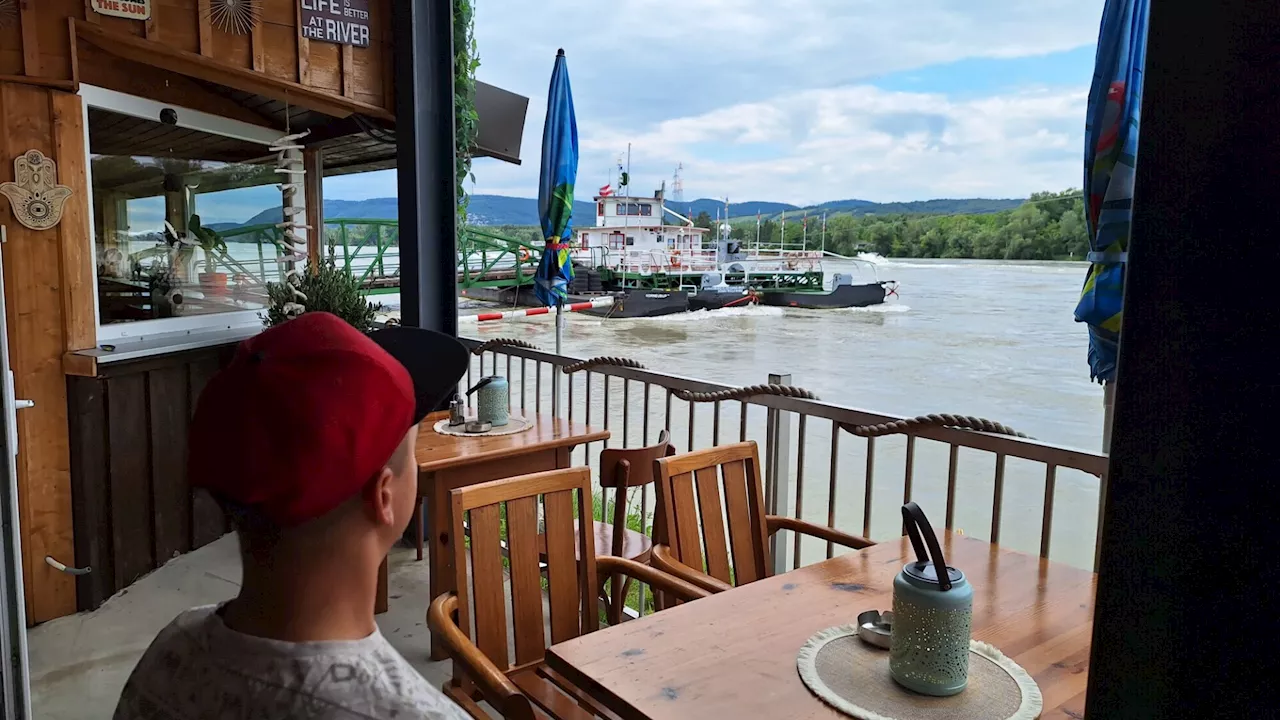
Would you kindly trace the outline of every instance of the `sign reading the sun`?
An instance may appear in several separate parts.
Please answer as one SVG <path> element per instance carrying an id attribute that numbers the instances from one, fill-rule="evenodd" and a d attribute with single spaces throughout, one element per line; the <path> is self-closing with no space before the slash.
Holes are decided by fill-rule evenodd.
<path id="1" fill-rule="evenodd" d="M 152 17 L 151 0 L 91 0 L 92 9 L 99 14 L 136 20 L 146 20 Z"/>

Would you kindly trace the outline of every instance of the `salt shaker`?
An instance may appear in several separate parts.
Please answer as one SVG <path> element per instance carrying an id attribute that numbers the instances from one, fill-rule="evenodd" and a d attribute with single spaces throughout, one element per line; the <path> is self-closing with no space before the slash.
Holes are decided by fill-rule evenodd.
<path id="1" fill-rule="evenodd" d="M 460 396 L 455 394 L 449 405 L 450 418 L 448 423 L 451 427 L 465 424 L 466 420 L 465 413 L 465 406 L 464 402 Z"/>
<path id="2" fill-rule="evenodd" d="M 893 583 L 893 624 L 890 652 L 890 669 L 893 679 L 910 690 L 930 696 L 949 696 L 961 692 L 967 686 L 972 619 L 972 588 L 961 571 L 948 567 L 937 538 L 927 518 L 915 502 L 902 506 L 903 517 L 917 560 L 905 565 Z"/>

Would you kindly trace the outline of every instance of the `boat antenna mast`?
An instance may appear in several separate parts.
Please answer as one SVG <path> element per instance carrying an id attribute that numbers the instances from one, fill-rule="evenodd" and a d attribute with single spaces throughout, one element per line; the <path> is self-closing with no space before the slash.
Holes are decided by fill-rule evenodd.
<path id="1" fill-rule="evenodd" d="M 673 174 L 672 189 L 671 197 L 674 202 L 684 202 L 684 188 L 682 175 L 683 167 L 682 162 L 679 162 Z"/>

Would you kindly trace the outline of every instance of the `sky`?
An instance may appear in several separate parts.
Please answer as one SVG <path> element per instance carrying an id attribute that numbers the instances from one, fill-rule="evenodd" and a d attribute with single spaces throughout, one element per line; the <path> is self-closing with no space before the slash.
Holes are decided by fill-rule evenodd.
<path id="1" fill-rule="evenodd" d="M 564 0 L 475 0 L 480 80 L 530 98 L 519 166 L 487 158 L 475 160 L 472 193 L 536 197 L 547 87 L 557 47 L 567 53 L 579 132 L 578 197 L 584 200 L 612 180 L 630 142 L 632 194 L 649 195 L 683 165 L 684 197 L 779 201 L 802 205 L 853 198 L 882 202 L 964 197 L 1014 197 L 1081 186 L 1084 115 L 1103 0 L 907 0 L 667 0 L 606 4 Z M 326 180 L 326 198 L 359 199 L 396 195 L 393 170 Z"/>

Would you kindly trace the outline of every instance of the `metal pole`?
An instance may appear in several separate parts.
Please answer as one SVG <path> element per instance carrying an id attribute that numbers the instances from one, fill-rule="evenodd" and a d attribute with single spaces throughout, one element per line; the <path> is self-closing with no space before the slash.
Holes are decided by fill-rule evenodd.
<path id="1" fill-rule="evenodd" d="M 791 414 L 781 410 L 769 410 L 768 433 L 773 452 L 766 460 L 772 482 L 766 493 L 769 514 L 788 516 L 787 503 L 790 493 L 790 474 L 792 466 L 792 457 L 790 437 Z M 785 544 L 777 542 L 777 534 L 770 539 L 770 550 L 774 574 L 782 574 L 790 569 L 787 562 Z M 791 374 L 769 374 L 768 379 L 769 384 L 790 385 L 792 381 Z"/>
<path id="2" fill-rule="evenodd" d="M 555 342 L 555 355 L 562 356 L 562 336 L 565 319 L 563 312 L 563 299 L 557 303 L 556 313 Z M 552 388 L 553 396 L 552 411 L 553 417 L 559 418 L 560 406 L 560 377 L 559 366 L 552 365 Z"/>
<path id="3" fill-rule="evenodd" d="M 1115 383 L 1113 381 L 1104 383 L 1104 389 L 1103 402 L 1104 408 L 1103 439 L 1102 452 L 1109 454 L 1111 443 L 1115 398 Z"/>
<path id="4" fill-rule="evenodd" d="M 427 3 L 409 2 L 392 3 L 396 85 L 396 116 L 401 274 L 402 321 L 405 326 L 417 326 L 457 335 L 457 210 L 455 154 L 453 50 L 453 8 L 451 0 Z"/>

